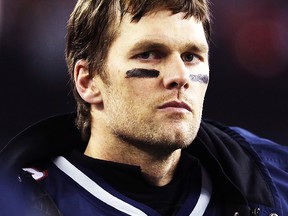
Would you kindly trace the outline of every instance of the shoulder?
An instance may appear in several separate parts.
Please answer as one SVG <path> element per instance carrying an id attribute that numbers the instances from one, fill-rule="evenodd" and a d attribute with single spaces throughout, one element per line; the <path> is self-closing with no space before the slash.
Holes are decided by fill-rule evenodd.
<path id="1" fill-rule="evenodd" d="M 231 127 L 229 128 L 236 132 L 244 138 L 247 142 L 257 153 L 261 158 L 263 160 L 267 162 L 283 168 L 284 170 L 288 170 L 288 146 L 282 145 L 279 144 L 271 140 L 264 138 L 258 136 L 242 128 L 236 127 Z"/>
<path id="2" fill-rule="evenodd" d="M 273 185 L 276 185 L 272 189 L 275 193 L 273 194 L 278 194 L 277 199 L 282 205 L 283 213 L 288 213 L 288 200 L 287 196 L 288 192 L 288 146 L 281 145 L 268 139 L 260 137 L 244 129 L 237 127 L 231 127 L 232 130 L 236 132 L 240 135 L 246 140 L 248 145 L 253 149 L 259 157 L 261 161 L 260 161 L 266 168 L 271 179 Z"/>

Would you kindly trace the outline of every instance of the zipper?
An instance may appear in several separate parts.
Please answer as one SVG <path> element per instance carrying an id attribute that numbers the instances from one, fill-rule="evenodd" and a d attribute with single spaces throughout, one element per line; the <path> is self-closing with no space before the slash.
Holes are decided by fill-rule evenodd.
<path id="1" fill-rule="evenodd" d="M 254 208 L 250 210 L 250 216 L 259 216 L 260 212 L 260 208 Z"/>

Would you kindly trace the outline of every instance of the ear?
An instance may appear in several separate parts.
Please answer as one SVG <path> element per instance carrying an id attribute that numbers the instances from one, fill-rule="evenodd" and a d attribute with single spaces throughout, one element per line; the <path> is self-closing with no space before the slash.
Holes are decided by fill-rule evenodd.
<path id="1" fill-rule="evenodd" d="M 93 77 L 89 74 L 89 65 L 87 61 L 82 59 L 77 61 L 74 67 L 74 76 L 75 86 L 79 94 L 83 100 L 91 104 L 97 104 L 102 103 L 102 96 L 100 91 L 95 84 Z"/>

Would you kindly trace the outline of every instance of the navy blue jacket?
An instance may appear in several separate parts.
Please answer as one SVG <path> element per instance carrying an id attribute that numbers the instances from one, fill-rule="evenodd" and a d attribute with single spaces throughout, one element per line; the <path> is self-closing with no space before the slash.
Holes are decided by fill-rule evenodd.
<path id="1" fill-rule="evenodd" d="M 221 200 L 226 200 L 224 204 L 225 215 L 256 216 L 288 216 L 288 148 L 258 137 L 241 128 L 227 127 L 211 121 L 202 121 L 196 140 L 202 145 L 192 145 L 186 150 L 199 159 L 210 175 L 217 180 L 216 184 L 219 190 L 223 192 Z M 0 215 L 27 215 L 31 216 L 52 215 L 62 215 L 51 196 L 33 179 L 29 173 L 23 171 L 22 167 L 28 167 L 32 164 L 44 162 L 59 155 L 64 155 L 75 149 L 83 152 L 86 146 L 74 124 L 75 114 L 54 117 L 34 125 L 21 133 L 4 147 L 0 153 Z"/>

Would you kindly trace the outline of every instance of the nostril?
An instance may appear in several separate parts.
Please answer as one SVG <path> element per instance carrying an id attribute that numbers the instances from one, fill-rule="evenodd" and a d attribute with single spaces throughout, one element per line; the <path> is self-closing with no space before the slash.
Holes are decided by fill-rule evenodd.
<path id="1" fill-rule="evenodd" d="M 178 87 L 178 83 L 177 82 L 173 82 L 170 84 L 170 88 L 174 88 Z"/>
<path id="2" fill-rule="evenodd" d="M 189 83 L 185 83 L 171 82 L 169 86 L 169 90 L 170 89 L 176 88 L 179 89 L 183 87 L 186 89 L 190 88 L 189 87 Z"/>
<path id="3" fill-rule="evenodd" d="M 189 83 L 185 83 L 184 86 L 185 89 L 188 89 L 189 87 Z"/>

